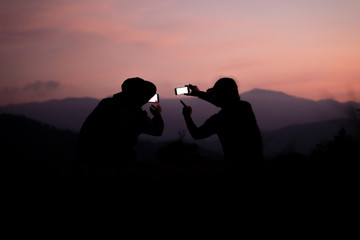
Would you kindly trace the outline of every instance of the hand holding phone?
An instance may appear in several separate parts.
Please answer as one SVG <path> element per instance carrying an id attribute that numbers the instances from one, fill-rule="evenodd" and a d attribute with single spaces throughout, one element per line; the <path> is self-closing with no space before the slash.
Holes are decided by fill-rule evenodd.
<path id="1" fill-rule="evenodd" d="M 150 111 L 154 116 L 158 116 L 162 114 L 161 113 L 162 109 L 161 109 L 160 105 L 151 105 L 150 110 Z"/>
<path id="2" fill-rule="evenodd" d="M 198 87 L 195 85 L 190 84 L 188 85 L 187 85 L 190 91 L 189 95 L 194 96 L 198 96 L 200 91 Z"/>
<path id="3" fill-rule="evenodd" d="M 196 85 L 188 84 L 190 85 L 186 85 L 183 87 L 175 88 L 175 94 L 178 95 L 183 95 L 194 96 L 198 96 L 200 91 L 198 87 Z"/>
<path id="4" fill-rule="evenodd" d="M 178 95 L 182 95 L 189 94 L 190 90 L 189 92 L 189 87 L 187 86 L 183 86 L 185 87 L 181 87 L 175 88 L 175 94 Z"/>

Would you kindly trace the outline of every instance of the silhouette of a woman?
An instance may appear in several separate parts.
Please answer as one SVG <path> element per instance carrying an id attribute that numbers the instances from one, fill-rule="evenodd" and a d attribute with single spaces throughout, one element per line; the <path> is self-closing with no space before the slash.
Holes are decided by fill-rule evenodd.
<path id="1" fill-rule="evenodd" d="M 191 135 L 195 139 L 202 139 L 217 133 L 222 146 L 224 154 L 224 159 L 229 167 L 238 169 L 238 167 L 245 168 L 255 165 L 263 160 L 262 141 L 261 135 L 251 105 L 247 102 L 240 99 L 236 82 L 230 78 L 221 78 L 215 83 L 214 87 L 209 89 L 205 92 L 200 91 L 197 86 L 192 85 L 188 85 L 191 91 L 188 96 L 196 96 L 213 104 L 221 108 L 219 112 L 208 119 L 198 128 L 191 118 L 192 108 L 183 103 L 184 107 L 182 112 L 188 129 Z"/>

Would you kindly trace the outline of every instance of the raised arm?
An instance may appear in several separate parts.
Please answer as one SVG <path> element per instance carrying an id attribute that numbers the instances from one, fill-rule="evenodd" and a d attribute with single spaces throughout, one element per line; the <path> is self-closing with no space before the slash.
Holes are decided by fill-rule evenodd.
<path id="1" fill-rule="evenodd" d="M 211 95 L 208 91 L 206 92 L 202 91 L 201 92 L 197 86 L 190 84 L 186 86 L 188 86 L 190 90 L 190 93 L 184 95 L 190 96 L 194 96 L 199 97 L 199 98 L 209 102 L 209 103 L 214 104 L 214 101 Z"/>
<path id="2" fill-rule="evenodd" d="M 146 125 L 143 133 L 148 134 L 154 136 L 161 136 L 163 132 L 164 128 L 164 123 L 161 114 L 161 109 L 160 105 L 151 105 L 150 110 L 150 111 L 153 115 L 153 118 L 151 119 L 148 117 Z"/>

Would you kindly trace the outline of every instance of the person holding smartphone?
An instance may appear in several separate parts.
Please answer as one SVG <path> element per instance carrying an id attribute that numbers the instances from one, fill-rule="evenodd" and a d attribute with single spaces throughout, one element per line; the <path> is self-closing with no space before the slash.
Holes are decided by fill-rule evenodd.
<path id="1" fill-rule="evenodd" d="M 156 86 L 152 83 L 137 77 L 135 78 L 130 78 L 124 81 L 121 87 L 122 91 L 113 95 L 112 97 L 101 100 L 97 107 L 92 111 L 83 124 L 79 133 L 78 148 L 78 159 L 80 168 L 84 168 L 92 174 L 115 174 L 124 172 L 136 158 L 135 144 L 136 145 L 139 134 L 147 134 L 155 136 L 161 136 L 164 128 L 164 123 L 161 114 L 161 108 L 159 104 L 151 105 L 150 111 L 153 116 L 151 119 L 142 108 L 156 93 Z"/>
<path id="2" fill-rule="evenodd" d="M 187 85 L 190 91 L 186 96 L 195 96 L 207 101 L 221 108 L 219 112 L 208 119 L 199 128 L 194 122 L 191 116 L 192 112 L 192 108 L 181 101 L 183 105 L 182 112 L 188 129 L 191 135 L 195 139 L 201 139 L 206 138 L 214 134 L 218 135 L 221 144 L 223 149 L 226 166 L 233 171 L 250 167 L 255 165 L 263 160 L 262 141 L 261 135 L 251 105 L 247 102 L 240 99 L 236 82 L 231 78 L 221 78 L 215 83 L 214 87 L 207 90 L 206 92 L 200 91 L 198 87 L 191 84 Z"/>

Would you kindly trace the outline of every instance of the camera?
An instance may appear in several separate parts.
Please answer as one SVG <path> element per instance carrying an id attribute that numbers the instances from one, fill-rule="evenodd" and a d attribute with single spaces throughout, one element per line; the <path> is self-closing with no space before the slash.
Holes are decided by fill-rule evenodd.
<path id="1" fill-rule="evenodd" d="M 148 102 L 151 103 L 158 103 L 159 101 L 159 94 L 156 93 Z"/>
<path id="2" fill-rule="evenodd" d="M 183 86 L 185 87 L 181 87 L 175 88 L 175 94 L 178 95 L 188 94 L 189 92 L 189 87 L 187 86 Z"/>

